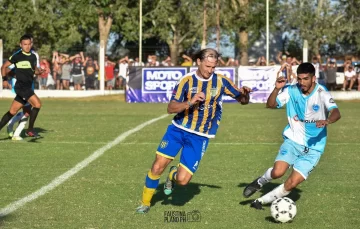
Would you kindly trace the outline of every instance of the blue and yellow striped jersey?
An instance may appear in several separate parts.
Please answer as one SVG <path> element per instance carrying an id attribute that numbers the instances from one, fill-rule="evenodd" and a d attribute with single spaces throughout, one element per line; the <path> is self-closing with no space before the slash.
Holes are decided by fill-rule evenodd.
<path id="1" fill-rule="evenodd" d="M 190 101 L 193 96 L 197 93 L 202 92 L 205 94 L 205 101 L 199 103 L 190 108 L 185 110 L 182 112 L 177 114 L 172 121 L 174 125 L 186 131 L 210 138 L 214 138 L 221 120 L 222 112 L 222 96 L 227 95 L 236 98 L 241 95 L 238 89 L 230 79 L 220 74 L 213 73 L 213 75 L 207 80 L 198 77 L 194 71 L 182 77 L 174 89 L 171 99 L 178 102 Z"/>

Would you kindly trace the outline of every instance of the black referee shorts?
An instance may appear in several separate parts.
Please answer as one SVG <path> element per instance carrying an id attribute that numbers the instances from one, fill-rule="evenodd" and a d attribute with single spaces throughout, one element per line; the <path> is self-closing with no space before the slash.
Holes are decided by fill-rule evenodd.
<path id="1" fill-rule="evenodd" d="M 16 96 L 14 100 L 24 105 L 26 104 L 29 98 L 35 94 L 32 88 L 14 88 L 15 90 Z"/>

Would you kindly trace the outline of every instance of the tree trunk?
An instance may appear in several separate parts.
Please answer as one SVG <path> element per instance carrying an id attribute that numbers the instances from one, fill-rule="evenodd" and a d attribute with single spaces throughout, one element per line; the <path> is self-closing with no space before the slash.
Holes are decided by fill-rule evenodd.
<path id="1" fill-rule="evenodd" d="M 217 51 L 220 52 L 220 0 L 217 0 L 216 5 L 216 43 Z"/>
<path id="2" fill-rule="evenodd" d="M 241 27 L 239 31 L 239 43 L 240 65 L 248 65 L 248 33 L 246 25 L 242 27 Z M 239 0 L 240 5 L 241 9 L 242 7 L 241 12 L 242 10 L 241 14 L 242 14 L 240 18 L 242 18 L 246 23 L 248 16 L 248 0 Z"/>
<path id="3" fill-rule="evenodd" d="M 178 59 L 179 51 L 178 53 L 179 48 L 179 44 L 178 39 L 179 41 L 179 36 L 177 30 L 175 29 L 174 28 L 173 35 L 172 39 L 168 39 L 167 42 L 169 46 L 170 50 L 170 54 L 171 60 L 173 64 L 178 65 Z"/>
<path id="4" fill-rule="evenodd" d="M 246 30 L 246 28 L 241 28 L 239 34 L 239 47 L 240 61 L 240 65 L 248 65 L 248 33 Z"/>
<path id="5" fill-rule="evenodd" d="M 99 25 L 100 41 L 103 40 L 105 43 L 105 50 L 106 52 L 108 38 L 109 36 L 110 30 L 113 20 L 114 19 L 110 16 L 107 17 L 101 13 L 99 13 L 98 18 Z"/>
<path id="6" fill-rule="evenodd" d="M 207 0 L 204 0 L 203 11 L 203 36 L 201 45 L 201 49 L 205 49 L 206 48 L 207 32 L 207 26 L 206 22 L 207 18 Z"/>

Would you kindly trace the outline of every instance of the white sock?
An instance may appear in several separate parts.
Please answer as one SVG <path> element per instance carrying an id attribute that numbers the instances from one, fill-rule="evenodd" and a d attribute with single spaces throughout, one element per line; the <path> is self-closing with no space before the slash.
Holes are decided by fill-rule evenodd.
<path id="1" fill-rule="evenodd" d="M 263 176 L 258 179 L 258 183 L 259 183 L 261 187 L 265 184 L 271 181 L 272 180 L 271 173 L 273 169 L 272 167 L 268 169 Z"/>
<path id="2" fill-rule="evenodd" d="M 21 119 L 24 114 L 23 112 L 20 112 L 18 113 L 9 120 L 8 124 L 10 127 L 14 127 L 12 126 Z"/>
<path id="3" fill-rule="evenodd" d="M 257 199 L 257 200 L 263 204 L 266 204 L 271 203 L 275 200 L 282 197 L 287 196 L 290 192 L 291 191 L 286 191 L 284 187 L 284 184 L 281 184 L 270 192 L 263 196 Z"/>
<path id="4" fill-rule="evenodd" d="M 18 135 L 19 137 L 22 131 L 25 127 L 26 124 L 28 120 L 28 117 L 24 116 L 26 115 L 23 115 L 18 126 L 15 131 L 13 135 L 13 136 L 17 137 Z"/>

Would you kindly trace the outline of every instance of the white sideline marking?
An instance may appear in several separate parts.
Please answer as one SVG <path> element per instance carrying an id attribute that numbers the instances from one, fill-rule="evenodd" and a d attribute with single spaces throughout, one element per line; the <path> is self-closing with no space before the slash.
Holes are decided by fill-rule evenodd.
<path id="1" fill-rule="evenodd" d="M 0 217 L 3 217 L 15 211 L 23 206 L 29 202 L 30 202 L 45 194 L 58 186 L 63 183 L 84 168 L 92 162 L 104 154 L 108 150 L 121 142 L 127 137 L 132 134 L 153 123 L 168 116 L 167 114 L 154 119 L 148 121 L 118 136 L 116 139 L 97 150 L 91 155 L 76 165 L 71 169 L 56 178 L 47 185 L 42 187 L 36 191 L 25 197 L 8 205 L 0 210 Z"/>
<path id="2" fill-rule="evenodd" d="M 220 142 L 212 142 L 209 144 L 214 145 L 263 145 L 279 145 L 283 143 L 281 142 L 236 142 L 232 143 Z M 80 144 L 97 145 L 101 145 L 108 144 L 105 142 L 93 142 L 81 141 L 83 142 L 59 141 L 54 142 L 46 141 L 38 141 L 45 144 Z M 124 142 L 126 143 L 121 143 L 119 144 L 126 145 L 154 145 L 154 144 L 158 145 L 160 143 L 158 142 Z M 347 143 L 342 142 L 336 143 L 337 142 L 331 143 L 332 142 L 326 144 L 335 146 L 342 145 L 360 145 L 360 143 L 356 142 L 351 142 Z"/>

